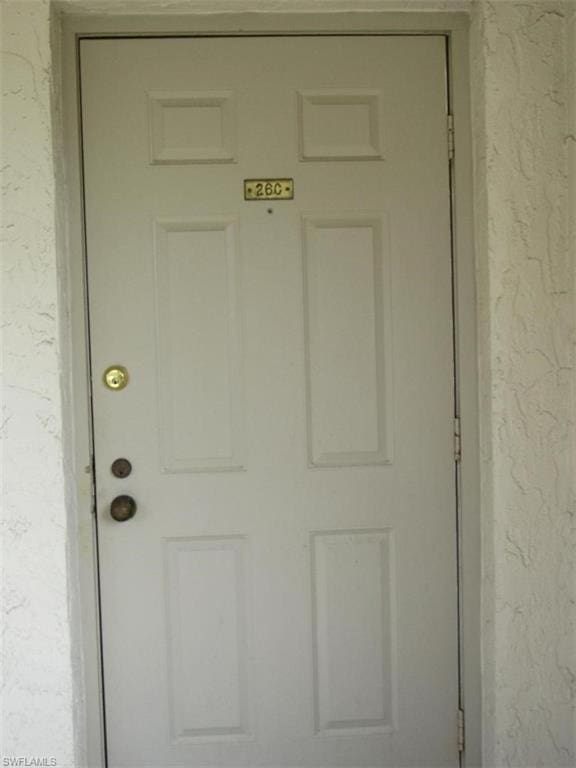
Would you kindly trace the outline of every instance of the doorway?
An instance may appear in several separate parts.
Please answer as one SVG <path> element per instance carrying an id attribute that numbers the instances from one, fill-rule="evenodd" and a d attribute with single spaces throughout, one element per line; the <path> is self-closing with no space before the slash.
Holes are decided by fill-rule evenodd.
<path id="1" fill-rule="evenodd" d="M 331 36 L 86 40 L 81 47 L 87 243 L 104 662 L 110 764 L 313 765 L 457 764 L 458 654 L 457 553 L 450 182 L 444 36 Z M 246 199 L 245 180 L 292 181 L 292 199 Z M 117 496 L 132 496 L 137 512 L 122 524 L 110 518 L 110 506 Z M 126 368 L 129 384 L 120 391 L 106 387 L 101 375 L 113 366 Z M 118 457 L 131 460 L 131 477 L 115 477 L 110 469 Z M 118 654 L 144 641 L 147 654 Z M 442 563 L 436 585 L 427 577 Z M 439 633 L 421 640 L 435 623 Z"/>

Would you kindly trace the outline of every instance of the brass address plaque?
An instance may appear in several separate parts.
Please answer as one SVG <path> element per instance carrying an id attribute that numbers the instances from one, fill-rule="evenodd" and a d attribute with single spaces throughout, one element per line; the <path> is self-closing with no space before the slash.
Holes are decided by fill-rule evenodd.
<path id="1" fill-rule="evenodd" d="M 270 179 L 250 179 L 244 180 L 244 199 L 249 201 L 254 200 L 275 200 L 288 199 L 290 200 L 294 198 L 294 184 L 293 179 L 276 179 L 272 178 Z"/>

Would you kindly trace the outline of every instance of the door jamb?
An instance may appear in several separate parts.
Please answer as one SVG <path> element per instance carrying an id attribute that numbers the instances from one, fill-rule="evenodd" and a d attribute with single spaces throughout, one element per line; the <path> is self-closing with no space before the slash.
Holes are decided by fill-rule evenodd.
<path id="1" fill-rule="evenodd" d="M 65 253 L 70 325 L 68 329 L 72 352 L 72 407 L 74 423 L 74 444 L 70 457 L 75 467 L 76 540 L 70 543 L 77 555 L 79 574 L 79 607 L 83 647 L 83 675 L 85 715 L 76 718 L 88 766 L 105 766 L 105 735 L 103 723 L 103 691 L 101 680 L 97 559 L 92 477 L 91 408 L 85 262 L 78 61 L 77 52 L 80 37 L 151 36 L 201 36 L 294 34 L 444 34 L 447 40 L 449 99 L 455 130 L 455 150 L 451 170 L 456 392 L 457 414 L 460 419 L 462 456 L 457 465 L 459 560 L 460 649 L 460 690 L 466 725 L 466 747 L 462 759 L 462 766 L 480 766 L 481 761 L 480 472 L 475 271 L 473 220 L 473 186 L 468 39 L 469 16 L 465 13 L 427 12 L 426 13 L 364 12 L 203 14 L 178 16 L 167 13 L 151 16 L 110 15 L 104 16 L 62 14 L 55 22 L 56 53 L 60 51 L 62 110 L 61 142 L 66 185 L 58 199 L 68 228 L 60 245 Z"/>

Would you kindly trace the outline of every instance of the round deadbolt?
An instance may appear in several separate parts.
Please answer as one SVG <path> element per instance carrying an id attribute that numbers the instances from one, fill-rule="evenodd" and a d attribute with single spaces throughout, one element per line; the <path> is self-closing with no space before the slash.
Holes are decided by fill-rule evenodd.
<path id="1" fill-rule="evenodd" d="M 130 495 L 119 495 L 112 500 L 110 507 L 110 514 L 113 519 L 118 522 L 124 522 L 132 518 L 136 514 L 137 506 L 135 501 Z"/>
<path id="2" fill-rule="evenodd" d="M 114 460 L 111 466 L 111 471 L 114 476 L 118 478 L 125 478 L 129 476 L 132 471 L 132 467 L 131 463 L 128 459 L 124 458 L 118 458 Z"/>
<path id="3" fill-rule="evenodd" d="M 127 369 L 122 366 L 111 366 L 106 369 L 103 376 L 103 381 L 108 388 L 114 390 L 121 390 L 127 386 L 129 378 Z"/>

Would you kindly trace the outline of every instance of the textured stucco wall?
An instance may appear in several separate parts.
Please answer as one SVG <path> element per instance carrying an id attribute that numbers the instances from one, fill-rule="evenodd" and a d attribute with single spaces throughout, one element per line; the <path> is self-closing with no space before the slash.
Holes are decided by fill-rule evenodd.
<path id="1" fill-rule="evenodd" d="M 97 14 L 101 15 L 140 14 L 156 15 L 170 13 L 172 14 L 258 12 L 276 13 L 281 12 L 312 12 L 316 13 L 346 11 L 469 11 L 475 0 L 54 0 L 54 6 L 57 11 L 67 13 Z"/>
<path id="2" fill-rule="evenodd" d="M 574 3 L 547 2 L 525 3 L 496 2 L 475 5 L 475 26 L 473 58 L 475 114 L 476 176 L 483 450 L 483 603 L 484 745 L 487 766 L 571 766 L 575 764 L 573 702 L 575 677 L 574 592 L 574 521 L 570 482 L 570 447 L 573 273 L 568 250 L 568 146 L 567 17 Z"/>
<path id="3" fill-rule="evenodd" d="M 73 751 L 71 637 L 68 606 L 67 522 L 64 479 L 61 371 L 62 358 L 55 219 L 55 189 L 50 91 L 52 79 L 48 3 L 29 0 L 22 2 L 3 2 L 0 7 L 1 43 L 0 74 L 2 90 L 1 133 L 2 362 L 4 382 L 0 426 L 3 452 L 1 602 L 2 649 L 1 732 L 0 752 L 3 756 L 54 757 L 60 766 L 73 765 Z"/>
<path id="4" fill-rule="evenodd" d="M 575 681 L 573 530 L 569 482 L 570 347 L 572 263 L 568 258 L 567 154 L 574 151 L 576 128 L 567 124 L 567 22 L 575 2 L 513 2 L 473 3 L 473 75 L 483 448 L 483 595 L 484 741 L 487 766 L 551 767 L 573 765 L 575 725 L 569 704 Z M 64 422 L 66 389 L 59 376 L 66 367 L 66 304 L 57 272 L 54 139 L 50 94 L 55 77 L 49 52 L 49 0 L 2 0 L 1 10 L 2 152 L 2 353 L 6 384 L 0 428 L 4 447 L 2 602 L 2 711 L 0 715 L 2 754 L 55 756 L 60 767 L 76 765 L 74 732 L 75 690 L 70 604 L 75 592 L 74 561 L 66 552 L 72 524 L 67 515 L 63 443 L 70 437 Z M 145 0 L 61 0 L 64 10 L 154 10 L 272 8 L 276 10 L 367 8 L 451 9 L 470 6 L 466 0 L 363 1 L 343 0 Z"/>

